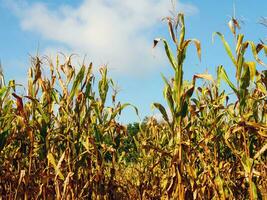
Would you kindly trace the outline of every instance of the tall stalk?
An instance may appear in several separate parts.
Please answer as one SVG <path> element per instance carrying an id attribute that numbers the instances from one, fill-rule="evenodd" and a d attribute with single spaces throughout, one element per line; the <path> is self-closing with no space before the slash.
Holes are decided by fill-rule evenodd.
<path id="1" fill-rule="evenodd" d="M 169 45 L 165 39 L 154 39 L 154 46 L 156 46 L 160 40 L 164 45 L 166 54 L 172 67 L 174 71 L 174 76 L 171 83 L 163 76 L 165 84 L 166 90 L 164 97 L 168 104 L 171 115 L 172 120 L 170 120 L 165 109 L 161 104 L 157 103 L 152 104 L 162 113 L 163 117 L 172 128 L 172 133 L 174 137 L 175 147 L 173 151 L 173 156 L 172 169 L 174 169 L 173 173 L 177 175 L 177 189 L 174 190 L 174 194 L 170 196 L 176 197 L 180 199 L 184 199 L 184 193 L 185 195 L 183 180 L 183 148 L 182 119 L 187 115 L 188 105 L 189 100 L 193 93 L 194 85 L 190 89 L 189 91 L 184 89 L 183 82 L 183 66 L 186 55 L 186 51 L 189 44 L 192 42 L 195 44 L 199 58 L 200 58 L 201 52 L 200 42 L 195 39 L 189 39 L 185 40 L 185 29 L 184 16 L 181 12 L 174 18 L 168 17 L 164 18 L 168 21 L 169 32 L 176 49 L 176 56 L 174 56 Z"/>

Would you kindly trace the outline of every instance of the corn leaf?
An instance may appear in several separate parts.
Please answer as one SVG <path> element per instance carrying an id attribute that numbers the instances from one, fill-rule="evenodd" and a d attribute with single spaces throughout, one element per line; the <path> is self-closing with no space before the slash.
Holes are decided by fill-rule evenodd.
<path id="1" fill-rule="evenodd" d="M 230 80 L 226 72 L 223 67 L 224 66 L 219 66 L 217 72 L 219 77 L 225 81 L 237 95 L 239 95 L 238 91 L 236 87 L 234 85 Z"/>
<path id="2" fill-rule="evenodd" d="M 52 153 L 48 153 L 47 158 L 49 163 L 53 165 L 51 166 L 53 166 L 56 173 L 57 174 L 58 174 L 61 180 L 64 180 L 64 177 L 57 165 L 56 162 L 56 161 Z"/>
<path id="3" fill-rule="evenodd" d="M 79 84 L 81 84 L 84 77 L 85 71 L 85 66 L 82 66 L 74 81 L 70 94 L 70 100 L 72 100 L 75 94 L 78 93 L 78 88 Z"/>
<path id="4" fill-rule="evenodd" d="M 257 50 L 257 48 L 255 44 L 251 41 L 248 41 L 243 44 L 247 46 L 250 45 L 253 55 L 256 61 L 260 64 L 264 66 L 265 66 L 267 65 L 260 60 L 262 59 L 259 59 L 258 54 L 262 48 L 261 48 Z"/>
<path id="5" fill-rule="evenodd" d="M 164 120 L 168 123 L 170 123 L 169 120 L 167 113 L 165 109 L 161 104 L 157 103 L 153 103 L 152 106 L 153 107 L 158 109 L 162 115 Z"/>
<path id="6" fill-rule="evenodd" d="M 153 48 L 155 48 L 160 40 L 161 41 L 162 41 L 164 45 L 165 51 L 166 54 L 168 58 L 170 63 L 171 63 L 171 65 L 175 71 L 177 68 L 177 62 L 166 40 L 165 39 L 157 38 L 158 39 L 154 39 L 154 44 Z"/>
<path id="7" fill-rule="evenodd" d="M 228 55 L 232 61 L 235 66 L 236 66 L 236 62 L 235 57 L 234 57 L 230 47 L 229 45 L 222 34 L 220 32 L 217 32 L 213 33 L 213 39 L 215 35 L 218 35 L 220 37 L 226 51 Z"/>

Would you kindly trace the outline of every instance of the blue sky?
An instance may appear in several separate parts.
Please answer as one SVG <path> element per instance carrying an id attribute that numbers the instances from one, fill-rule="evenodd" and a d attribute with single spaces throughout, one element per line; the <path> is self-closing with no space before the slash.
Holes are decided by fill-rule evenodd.
<path id="1" fill-rule="evenodd" d="M 41 55 L 48 55 L 55 56 L 59 51 L 67 54 L 75 53 L 79 55 L 76 59 L 82 61 L 85 54 L 88 62 L 92 61 L 96 69 L 103 64 L 108 64 L 110 68 L 110 74 L 120 87 L 119 100 L 123 102 L 128 102 L 138 107 L 141 118 L 147 115 L 157 114 L 151 110 L 151 102 L 158 102 L 165 104 L 162 95 L 163 85 L 160 72 L 170 78 L 172 71 L 167 62 L 162 46 L 152 50 L 153 39 L 160 36 L 169 39 L 166 24 L 160 19 L 168 14 L 171 7 L 170 1 L 166 0 L 87 0 L 80 1 L 65 0 L 49 0 L 45 1 L 31 0 L 0 0 L 0 58 L 3 66 L 6 79 L 15 79 L 19 82 L 25 83 L 29 63 L 29 55 L 35 55 L 38 47 Z M 227 23 L 233 13 L 233 3 L 236 8 L 236 16 L 243 19 L 244 23 L 241 30 L 245 35 L 246 39 L 257 42 L 261 39 L 266 38 L 267 28 L 258 23 L 260 18 L 266 16 L 267 4 L 266 0 L 237 0 L 233 1 L 194 0 L 190 1 L 177 1 L 176 10 L 185 12 L 186 18 L 187 38 L 196 38 L 201 41 L 202 49 L 202 62 L 198 61 L 195 49 L 190 46 L 184 68 L 185 72 L 185 79 L 191 80 L 194 74 L 207 72 L 215 75 L 216 67 L 222 63 L 232 78 L 234 77 L 234 68 L 227 57 L 222 45 L 218 38 L 212 45 L 212 33 L 216 31 L 223 33 L 228 41 L 234 41 L 228 28 Z M 132 110 L 126 110 L 120 119 L 124 122 L 130 122 L 139 120 Z M 261 65 L 257 69 L 265 69 Z"/>

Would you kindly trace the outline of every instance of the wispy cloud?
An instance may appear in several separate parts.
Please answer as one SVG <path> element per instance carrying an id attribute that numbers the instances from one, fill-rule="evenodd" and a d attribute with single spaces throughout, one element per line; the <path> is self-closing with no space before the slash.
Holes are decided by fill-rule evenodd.
<path id="1" fill-rule="evenodd" d="M 19 18 L 22 29 L 26 31 L 31 31 L 40 35 L 44 38 L 53 41 L 58 42 L 59 46 L 64 45 L 72 51 L 82 54 L 87 54 L 92 61 L 98 64 L 108 63 L 112 68 L 121 73 L 145 72 L 163 63 L 161 56 L 153 56 L 152 49 L 153 30 L 157 29 L 161 18 L 170 14 L 171 5 L 171 1 L 165 0 L 88 0 L 84 0 L 79 6 L 63 5 L 57 8 L 49 7 L 44 3 L 40 2 L 36 3 L 27 3 L 27 1 L 18 1 L 7 1 L 12 9 Z M 182 11 L 188 14 L 195 14 L 198 10 L 194 5 L 177 2 L 177 10 Z M 46 52 L 52 49 L 48 46 Z"/>

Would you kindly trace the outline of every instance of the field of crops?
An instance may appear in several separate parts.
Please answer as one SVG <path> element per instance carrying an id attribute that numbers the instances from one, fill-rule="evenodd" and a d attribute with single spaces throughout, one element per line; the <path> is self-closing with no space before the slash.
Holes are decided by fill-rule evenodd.
<path id="1" fill-rule="evenodd" d="M 55 62 L 47 57 L 33 57 L 25 93 L 18 92 L 16 80 L 5 82 L 3 72 L 0 76 L 0 199 L 135 199 L 267 199 L 267 72 L 264 60 L 267 54 L 267 47 L 263 42 L 258 44 L 244 39 L 244 35 L 237 33 L 240 24 L 233 17 L 229 23 L 229 27 L 235 39 L 228 43 L 220 32 L 214 33 L 214 42 L 220 42 L 225 49 L 235 69 L 235 80 L 230 80 L 223 66 L 217 66 L 217 78 L 207 74 L 195 74 L 191 80 L 183 80 L 183 65 L 187 52 L 187 47 L 192 44 L 196 47 L 199 60 L 201 56 L 201 43 L 195 39 L 187 39 L 183 13 L 174 18 L 165 18 L 171 35 L 168 43 L 164 38 L 154 39 L 154 48 L 160 43 L 164 44 L 166 55 L 173 70 L 173 77 L 168 79 L 162 75 L 165 86 L 163 92 L 168 108 L 158 103 L 153 103 L 153 107 L 162 114 L 162 121 L 149 117 L 141 123 L 125 125 L 117 122 L 117 118 L 126 107 L 132 107 L 138 112 L 131 104 L 118 102 L 116 98 L 117 91 L 113 81 L 108 76 L 107 67 L 100 67 L 100 79 L 93 72 L 93 65 L 84 63 L 81 67 L 73 66 L 71 56 L 61 63 L 58 57 Z M 222 81 L 235 95 L 231 99 L 221 86 Z M 247 60 L 246 55 L 253 54 L 253 60 Z M 201 78 L 203 85 L 198 86 L 196 82 Z M 175 47 L 175 51 L 171 50 L 170 46 Z M 234 43 L 235 49 L 230 48 Z"/>

